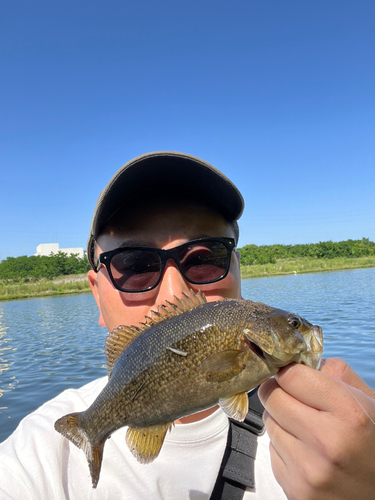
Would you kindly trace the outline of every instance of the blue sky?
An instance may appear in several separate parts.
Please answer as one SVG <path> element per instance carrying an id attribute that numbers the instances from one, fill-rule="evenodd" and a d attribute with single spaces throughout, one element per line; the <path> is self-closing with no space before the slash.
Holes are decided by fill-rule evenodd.
<path id="1" fill-rule="evenodd" d="M 354 1 L 334 0 L 303 2 L 299 0 L 229 1 L 215 0 L 161 1 L 34 0 L 1 1 L 0 6 L 0 163 L 0 257 L 34 254 L 38 244 L 56 242 L 62 247 L 85 247 L 91 216 L 98 194 L 118 168 L 137 155 L 156 150 L 175 150 L 197 155 L 220 169 L 240 187 L 246 202 L 245 214 L 240 221 L 241 244 L 305 243 L 367 237 L 375 241 L 375 3 L 371 0 Z"/>

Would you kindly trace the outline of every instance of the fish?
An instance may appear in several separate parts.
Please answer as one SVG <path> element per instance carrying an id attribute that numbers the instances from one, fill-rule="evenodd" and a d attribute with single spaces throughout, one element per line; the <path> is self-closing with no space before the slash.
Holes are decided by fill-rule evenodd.
<path id="1" fill-rule="evenodd" d="M 172 302 L 168 301 L 149 314 L 139 326 L 119 326 L 109 333 L 105 343 L 105 352 L 109 378 L 107 384 L 88 409 L 63 416 L 55 422 L 55 429 L 85 453 L 88 462 L 93 488 L 98 486 L 105 442 L 119 428 L 127 426 L 126 443 L 135 458 L 142 464 L 149 464 L 158 457 L 167 433 L 179 418 L 219 405 L 230 418 L 240 421 L 245 419 L 248 409 L 247 393 L 278 372 L 281 367 L 297 362 L 319 370 L 323 349 L 323 336 L 321 327 L 313 325 L 298 315 L 257 302 L 241 299 L 225 299 L 208 303 L 203 293 L 190 291 Z"/>

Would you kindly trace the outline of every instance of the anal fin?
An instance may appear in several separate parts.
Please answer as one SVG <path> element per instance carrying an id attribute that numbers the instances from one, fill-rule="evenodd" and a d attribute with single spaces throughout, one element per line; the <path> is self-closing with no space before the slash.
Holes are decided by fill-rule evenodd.
<path id="1" fill-rule="evenodd" d="M 219 400 L 219 405 L 229 417 L 234 419 L 238 421 L 244 421 L 245 418 L 248 412 L 248 397 L 246 392 L 242 392 L 235 395 L 229 398 L 224 398 Z"/>
<path id="2" fill-rule="evenodd" d="M 129 427 L 126 436 L 126 442 L 131 452 L 140 463 L 145 464 L 151 463 L 159 454 L 165 438 L 166 432 L 171 429 L 173 423 L 167 423 L 141 428 Z"/>

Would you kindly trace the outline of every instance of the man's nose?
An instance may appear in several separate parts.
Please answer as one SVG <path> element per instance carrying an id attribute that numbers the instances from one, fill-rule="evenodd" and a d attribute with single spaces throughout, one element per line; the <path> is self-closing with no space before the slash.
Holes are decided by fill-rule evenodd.
<path id="1" fill-rule="evenodd" d="M 160 283 L 158 287 L 158 292 L 156 300 L 157 304 L 162 304 L 167 300 L 172 301 L 173 297 L 175 296 L 179 298 L 182 297 L 183 292 L 188 293 L 192 286 L 184 279 L 179 270 L 176 264 L 173 259 L 169 259 L 166 263 L 163 275 Z"/>

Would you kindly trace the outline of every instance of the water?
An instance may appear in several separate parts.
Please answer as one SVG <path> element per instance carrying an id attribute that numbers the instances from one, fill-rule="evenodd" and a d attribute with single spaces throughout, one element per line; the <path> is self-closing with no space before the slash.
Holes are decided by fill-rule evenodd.
<path id="1" fill-rule="evenodd" d="M 14 430 L 21 418 L 37 408 L 44 402 L 52 398 L 68 387 L 78 388 L 88 382 L 106 374 L 104 350 L 104 341 L 107 334 L 106 329 L 98 325 L 98 311 L 93 297 L 90 293 L 70 296 L 32 299 L 0 303 L 0 397 L 0 443 Z"/>
<path id="2" fill-rule="evenodd" d="M 98 325 L 98 311 L 91 293 L 61 297 L 33 299 L 0 303 L 0 441 L 4 440 L 16 427 L 21 418 L 68 387 L 79 387 L 96 378 L 106 374 L 104 351 L 104 340 L 107 334 L 106 329 Z M 371 387 L 375 388 L 375 268 L 359 270 L 243 280 L 243 296 L 252 300 L 264 302 L 300 314 L 324 329 L 324 357 L 338 356 L 345 359 Z"/>

